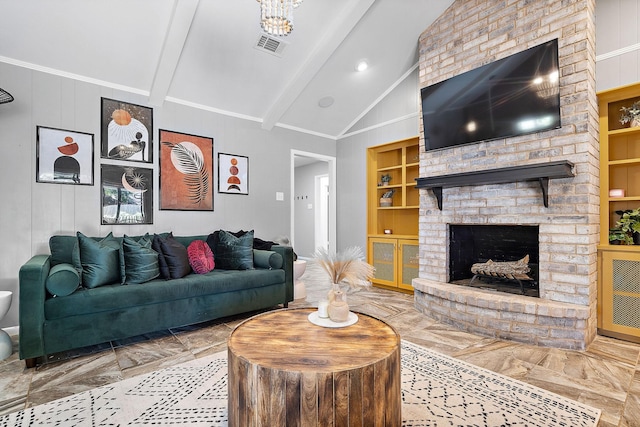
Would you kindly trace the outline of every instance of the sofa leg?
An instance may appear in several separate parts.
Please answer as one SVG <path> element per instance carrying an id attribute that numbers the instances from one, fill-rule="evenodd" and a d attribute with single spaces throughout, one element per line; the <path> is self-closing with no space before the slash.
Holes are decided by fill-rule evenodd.
<path id="1" fill-rule="evenodd" d="M 284 308 L 288 308 L 288 302 L 286 302 L 283 304 Z"/>
<path id="2" fill-rule="evenodd" d="M 25 359 L 26 368 L 32 368 L 36 367 L 36 364 L 37 358 L 27 358 L 29 359 Z"/>

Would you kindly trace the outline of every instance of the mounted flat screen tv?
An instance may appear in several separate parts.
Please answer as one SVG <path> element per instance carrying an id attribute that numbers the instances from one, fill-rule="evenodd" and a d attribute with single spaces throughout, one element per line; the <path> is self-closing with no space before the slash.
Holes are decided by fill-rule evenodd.
<path id="1" fill-rule="evenodd" d="M 554 129 L 561 127 L 560 112 L 558 57 L 558 41 L 556 39 L 424 88 L 421 93 L 425 147 L 427 151 L 475 142 L 508 137 Z"/>

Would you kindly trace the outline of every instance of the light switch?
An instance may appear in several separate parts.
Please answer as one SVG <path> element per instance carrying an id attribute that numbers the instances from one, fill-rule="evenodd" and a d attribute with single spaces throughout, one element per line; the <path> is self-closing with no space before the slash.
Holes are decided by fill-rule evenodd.
<path id="1" fill-rule="evenodd" d="M 276 192 L 276 201 L 284 201 L 284 193 L 282 192 Z"/>
<path id="2" fill-rule="evenodd" d="M 311 204 L 307 204 L 307 209 L 309 210 L 313 209 L 313 205 Z"/>

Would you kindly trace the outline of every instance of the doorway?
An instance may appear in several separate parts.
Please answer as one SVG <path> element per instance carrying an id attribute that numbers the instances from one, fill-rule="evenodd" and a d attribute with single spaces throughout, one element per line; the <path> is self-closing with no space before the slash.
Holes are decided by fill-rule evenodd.
<path id="1" fill-rule="evenodd" d="M 336 174 L 335 157 L 328 156 L 295 150 L 291 150 L 291 192 L 292 196 L 291 211 L 291 243 L 300 259 L 310 258 L 318 247 L 323 247 L 334 252 L 336 248 Z"/>

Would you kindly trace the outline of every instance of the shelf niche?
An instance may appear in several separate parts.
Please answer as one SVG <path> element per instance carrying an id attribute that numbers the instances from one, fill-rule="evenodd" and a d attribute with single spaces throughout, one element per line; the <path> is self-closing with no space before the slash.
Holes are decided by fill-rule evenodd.
<path id="1" fill-rule="evenodd" d="M 565 178 L 574 177 L 573 163 L 566 161 L 557 161 L 538 164 L 509 167 L 495 169 L 429 177 L 421 177 L 416 179 L 417 183 L 416 188 L 421 189 L 431 189 L 437 200 L 438 209 L 442 211 L 442 189 L 454 187 L 498 184 L 522 181 L 538 181 L 541 187 L 544 206 L 548 208 L 548 181 L 552 178 Z"/>

